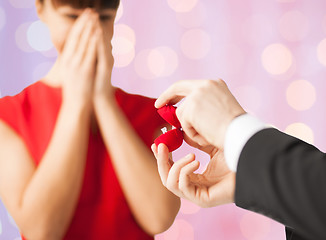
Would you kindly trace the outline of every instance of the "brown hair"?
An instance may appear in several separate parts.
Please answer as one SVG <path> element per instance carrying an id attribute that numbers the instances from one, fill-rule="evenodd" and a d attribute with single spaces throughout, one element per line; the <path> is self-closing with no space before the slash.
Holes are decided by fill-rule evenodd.
<path id="1" fill-rule="evenodd" d="M 56 7 L 64 5 L 68 5 L 74 8 L 81 9 L 87 8 L 106 9 L 106 8 L 117 9 L 119 6 L 120 0 L 51 0 L 53 5 Z M 41 3 L 45 3 L 43 2 L 48 0 L 40 0 Z"/>

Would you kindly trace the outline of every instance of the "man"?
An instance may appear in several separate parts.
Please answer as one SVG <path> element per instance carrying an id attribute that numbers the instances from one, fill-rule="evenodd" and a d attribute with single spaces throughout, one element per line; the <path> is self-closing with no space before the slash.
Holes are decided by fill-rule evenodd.
<path id="1" fill-rule="evenodd" d="M 186 142 L 191 145 L 210 154 L 211 159 L 206 170 L 203 174 L 193 174 L 200 165 L 192 153 L 174 163 L 169 159 L 168 149 L 163 143 L 157 147 L 153 144 L 152 149 L 158 161 L 158 167 L 161 179 L 164 185 L 175 194 L 194 202 L 202 207 L 209 207 L 234 202 L 238 206 L 267 216 L 284 224 L 287 228 L 286 238 L 291 240 L 310 239 L 326 239 L 326 209 L 324 205 L 326 201 L 326 187 L 322 187 L 326 182 L 326 155 L 313 146 L 268 126 L 256 118 L 246 113 L 229 90 L 226 84 L 221 80 L 216 81 L 208 80 L 200 80 L 196 81 L 183 81 L 175 83 L 160 96 L 155 104 L 158 109 L 166 104 L 174 104 L 185 98 L 176 111 L 177 116 L 182 126 Z"/>

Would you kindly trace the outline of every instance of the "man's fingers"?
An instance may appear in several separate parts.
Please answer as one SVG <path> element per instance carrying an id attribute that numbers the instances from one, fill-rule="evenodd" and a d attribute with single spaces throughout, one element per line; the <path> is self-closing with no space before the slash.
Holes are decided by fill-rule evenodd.
<path id="1" fill-rule="evenodd" d="M 155 107 L 158 108 L 162 107 L 167 104 L 174 104 L 178 102 L 185 97 L 195 89 L 197 88 L 197 86 L 200 82 L 201 81 L 191 80 L 184 80 L 175 83 L 162 93 L 155 103 Z"/>
<path id="2" fill-rule="evenodd" d="M 168 179 L 167 177 L 166 187 L 175 194 L 181 197 L 183 196 L 183 193 L 180 191 L 179 186 L 179 179 L 180 173 L 182 168 L 191 162 L 194 161 L 195 157 L 194 154 L 188 154 L 187 156 L 174 163 L 169 172 Z"/>
<path id="3" fill-rule="evenodd" d="M 191 174 L 198 169 L 200 165 L 198 161 L 192 161 L 192 162 L 188 164 L 183 167 L 180 173 L 179 182 L 179 188 L 188 199 L 192 199 L 194 196 L 195 189 L 195 185 L 192 183 L 190 183 L 189 176 Z"/>
<path id="4" fill-rule="evenodd" d="M 200 136 L 203 139 L 199 139 L 199 142 L 195 141 L 194 139 L 189 137 L 185 132 L 183 135 L 184 136 L 184 140 L 187 144 L 191 146 L 207 153 L 210 154 L 212 150 L 213 149 L 216 147 L 210 144 L 203 138 L 199 135 L 197 135 L 198 137 L 196 139 L 197 141 Z"/>

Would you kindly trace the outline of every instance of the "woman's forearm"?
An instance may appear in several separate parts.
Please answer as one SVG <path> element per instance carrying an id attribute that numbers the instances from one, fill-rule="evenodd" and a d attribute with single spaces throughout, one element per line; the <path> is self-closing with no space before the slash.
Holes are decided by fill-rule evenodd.
<path id="1" fill-rule="evenodd" d="M 156 162 L 152 154 L 139 137 L 131 126 L 127 119 L 114 101 L 104 97 L 100 97 L 95 100 L 95 111 L 96 115 L 104 141 L 109 152 L 117 175 L 127 200 L 136 219 L 143 229 L 149 233 L 154 235 L 167 229 L 172 224 L 180 206 L 180 200 L 167 190 L 162 184 L 158 174 Z"/>
<path id="2" fill-rule="evenodd" d="M 21 202 L 21 209 L 24 220 L 22 226 L 30 231 L 36 231 L 36 233 L 31 233 L 31 236 L 39 236 L 49 239 L 62 239 L 71 220 L 78 200 L 81 188 L 87 153 L 88 136 L 90 120 L 88 107 L 76 109 L 69 107 L 63 104 L 59 113 L 56 125 L 48 147 L 40 163 L 25 190 Z"/>

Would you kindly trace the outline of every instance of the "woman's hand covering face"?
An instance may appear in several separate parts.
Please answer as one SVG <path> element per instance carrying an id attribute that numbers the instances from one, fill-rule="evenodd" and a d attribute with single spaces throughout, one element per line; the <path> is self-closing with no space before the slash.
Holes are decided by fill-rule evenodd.
<path id="1" fill-rule="evenodd" d="M 91 103 L 95 96 L 105 94 L 112 95 L 111 75 L 113 64 L 112 47 L 108 39 L 105 39 L 105 35 L 103 31 L 99 17 L 99 14 L 87 8 L 77 19 L 73 25 L 65 42 L 63 50 L 59 58 L 59 68 L 58 70 L 60 79 L 63 84 L 63 98 L 75 104 L 84 103 Z"/>

